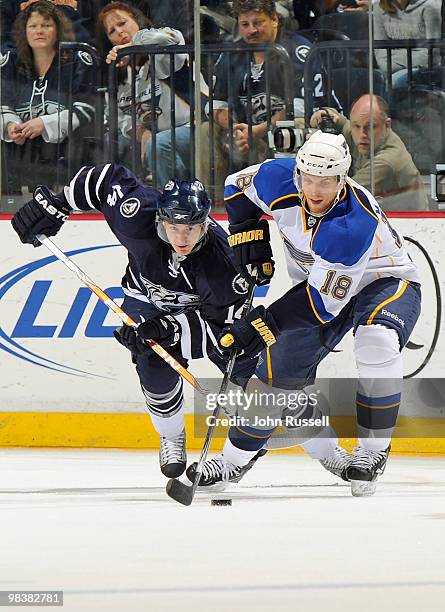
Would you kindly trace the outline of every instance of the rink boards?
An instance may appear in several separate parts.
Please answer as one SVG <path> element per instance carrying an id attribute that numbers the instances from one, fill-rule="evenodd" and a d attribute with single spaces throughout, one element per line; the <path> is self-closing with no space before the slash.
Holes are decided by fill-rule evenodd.
<path id="1" fill-rule="evenodd" d="M 0 394 L 0 446 L 63 446 L 137 448 L 153 448 L 157 446 L 157 437 L 145 412 L 136 374 L 126 352 L 113 340 L 112 331 L 120 321 L 43 247 L 36 249 L 20 244 L 10 225 L 8 215 L 0 218 L 0 349 L 1 371 Z M 409 437 L 395 440 L 394 449 L 406 452 L 445 452 L 445 413 L 442 385 L 438 383 L 425 402 L 422 379 L 441 379 L 445 370 L 445 337 L 438 324 L 440 297 L 445 288 L 445 274 L 443 270 L 445 223 L 444 216 L 396 215 L 391 217 L 391 223 L 397 231 L 415 241 L 406 245 L 419 267 L 423 283 L 423 312 L 412 338 L 412 346 L 405 349 L 405 373 L 419 379 L 419 398 L 413 393 L 403 407 L 401 423 L 406 425 Z M 93 280 L 120 303 L 122 296 L 120 282 L 126 263 L 125 251 L 117 242 L 102 219 L 81 216 L 69 221 L 55 241 Z M 279 297 L 290 286 L 281 242 L 275 226 L 271 225 L 273 248 L 278 269 L 271 285 L 255 298 L 257 304 L 267 304 Z M 350 333 L 341 345 L 343 355 L 330 355 L 319 370 L 320 376 L 335 379 L 355 376 Z M 192 436 L 192 412 L 196 400 L 186 384 L 188 443 L 189 448 L 200 448 L 203 440 Z M 199 378 L 219 378 L 220 374 L 206 359 L 191 363 L 191 371 Z"/>

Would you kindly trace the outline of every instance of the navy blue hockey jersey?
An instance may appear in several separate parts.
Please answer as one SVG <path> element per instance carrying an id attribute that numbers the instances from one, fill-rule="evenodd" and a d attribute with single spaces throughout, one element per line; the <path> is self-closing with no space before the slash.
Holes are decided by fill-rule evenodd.
<path id="1" fill-rule="evenodd" d="M 271 50 L 266 56 L 266 61 L 262 64 L 257 65 L 250 61 L 248 50 L 253 50 L 252 45 L 241 42 L 239 47 L 247 50 L 236 53 L 222 53 L 215 64 L 215 80 L 213 94 L 213 109 L 232 109 L 236 118 L 240 122 L 248 122 L 248 98 L 250 92 L 252 103 L 252 123 L 256 125 L 266 121 L 268 108 L 266 70 L 269 87 L 271 115 L 285 109 L 286 89 L 287 84 L 293 101 L 295 116 L 302 116 L 304 112 L 304 67 L 307 55 L 313 43 L 299 33 L 281 31 L 276 42 L 288 52 L 291 61 L 288 65 L 277 51 Z M 317 67 L 317 72 L 311 76 L 315 84 L 313 105 L 315 110 L 324 106 L 327 99 L 324 89 L 325 77 L 322 69 Z M 247 82 L 250 72 L 250 83 Z"/>
<path id="2" fill-rule="evenodd" d="M 98 210 L 103 213 L 109 226 L 120 243 L 127 249 L 129 261 L 122 283 L 125 294 L 137 299 L 154 305 L 161 311 L 175 315 L 182 326 L 181 350 L 185 358 L 197 358 L 206 354 L 208 341 L 216 347 L 216 337 L 223 328 L 239 316 L 247 290 L 246 282 L 233 266 L 232 253 L 227 241 L 227 233 L 212 219 L 205 244 L 198 250 L 185 257 L 178 256 L 169 245 L 158 236 L 155 221 L 157 203 L 160 194 L 157 190 L 144 187 L 130 171 L 119 165 L 106 164 L 81 168 L 64 191 L 68 203 L 75 210 L 87 211 Z"/>
<path id="3" fill-rule="evenodd" d="M 44 77 L 39 78 L 37 74 L 30 78 L 18 72 L 16 51 L 7 51 L 0 60 L 1 76 L 1 92 L 0 125 L 2 140 L 9 141 L 6 129 L 8 122 L 21 123 L 40 116 L 45 126 L 42 137 L 45 142 L 56 143 L 65 139 L 68 134 L 70 92 L 68 84 L 72 81 L 73 130 L 93 122 L 95 110 L 92 98 L 92 84 L 94 80 L 92 57 L 85 52 L 77 52 L 73 60 L 62 62 L 60 84 L 59 80 L 58 57 L 56 56 Z"/>

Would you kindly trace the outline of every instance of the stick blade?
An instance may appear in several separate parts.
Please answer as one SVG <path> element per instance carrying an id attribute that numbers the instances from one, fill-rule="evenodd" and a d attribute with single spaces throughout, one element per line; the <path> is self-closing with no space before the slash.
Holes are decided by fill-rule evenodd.
<path id="1" fill-rule="evenodd" d="M 188 486 L 177 479 L 170 479 L 166 486 L 166 491 L 169 497 L 170 497 L 179 503 L 186 506 L 190 506 L 192 503 L 194 495 L 193 485 Z"/>

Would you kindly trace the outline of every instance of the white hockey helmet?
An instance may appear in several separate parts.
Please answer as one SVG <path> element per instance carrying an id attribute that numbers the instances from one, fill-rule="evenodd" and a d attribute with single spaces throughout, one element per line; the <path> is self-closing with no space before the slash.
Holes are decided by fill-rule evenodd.
<path id="1" fill-rule="evenodd" d="M 343 135 L 337 135 L 323 132 L 318 130 L 304 143 L 297 153 L 294 174 L 294 183 L 299 186 L 298 176 L 301 171 L 311 175 L 320 176 L 339 176 L 341 184 L 344 184 L 346 176 L 349 170 L 352 161 L 348 146 Z"/>

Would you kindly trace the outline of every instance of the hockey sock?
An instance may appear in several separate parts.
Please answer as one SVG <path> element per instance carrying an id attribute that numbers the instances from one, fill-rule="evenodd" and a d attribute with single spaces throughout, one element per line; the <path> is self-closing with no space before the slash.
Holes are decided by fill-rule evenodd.
<path id="1" fill-rule="evenodd" d="M 338 439 L 336 434 L 332 427 L 328 425 L 318 436 L 300 444 L 311 457 L 318 460 L 328 458 L 333 454 L 338 443 Z"/>
<path id="2" fill-rule="evenodd" d="M 246 465 L 257 453 L 259 449 L 251 450 L 244 450 L 235 446 L 229 438 L 227 438 L 222 453 L 223 457 L 228 461 L 237 466 L 242 467 Z"/>
<path id="3" fill-rule="evenodd" d="M 173 441 L 184 430 L 184 411 L 182 387 L 182 379 L 179 379 L 172 390 L 165 393 L 154 393 L 142 387 L 146 402 L 147 408 L 151 417 L 152 423 L 159 435 Z"/>
<path id="4" fill-rule="evenodd" d="M 172 416 L 166 417 L 161 417 L 150 414 L 153 425 L 159 435 L 172 441 L 180 435 L 184 428 L 184 413 L 183 408 L 179 412 Z"/>
<path id="5" fill-rule="evenodd" d="M 400 404 L 403 378 L 403 367 L 398 335 L 396 331 L 380 325 L 358 326 L 355 338 L 355 351 L 359 377 L 356 402 L 357 421 L 359 434 L 359 445 L 367 449 L 375 451 L 384 450 L 389 446 L 392 434 L 395 427 Z"/>

